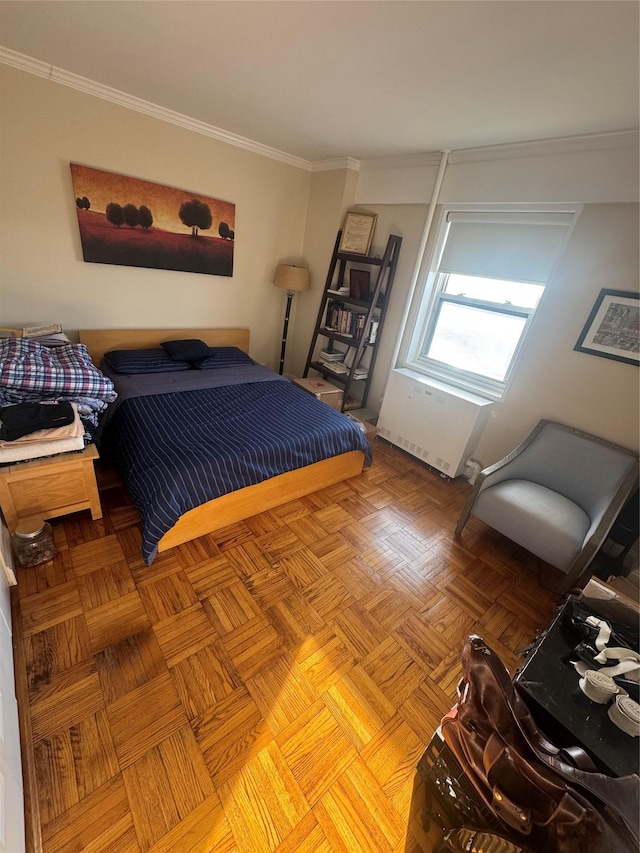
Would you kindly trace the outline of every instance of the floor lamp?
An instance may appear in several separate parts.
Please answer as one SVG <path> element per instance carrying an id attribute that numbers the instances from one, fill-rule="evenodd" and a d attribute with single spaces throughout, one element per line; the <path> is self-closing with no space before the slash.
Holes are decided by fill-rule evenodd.
<path id="1" fill-rule="evenodd" d="M 309 289 L 309 269 L 293 265 L 279 264 L 276 271 L 274 279 L 274 286 L 287 290 L 287 300 L 283 331 L 280 360 L 279 375 L 283 374 L 289 320 L 292 300 L 293 296 L 296 291 L 304 291 Z"/>

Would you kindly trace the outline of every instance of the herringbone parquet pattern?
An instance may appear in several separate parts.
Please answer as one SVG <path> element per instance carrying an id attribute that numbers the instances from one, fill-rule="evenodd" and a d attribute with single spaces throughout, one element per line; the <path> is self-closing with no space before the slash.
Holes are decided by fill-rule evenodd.
<path id="1" fill-rule="evenodd" d="M 536 560 L 473 519 L 458 542 L 452 532 L 470 488 L 465 480 L 447 482 L 410 457 L 377 440 L 374 465 L 361 476 L 164 553 L 149 568 L 141 561 L 138 516 L 122 487 L 102 488 L 104 519 L 93 523 L 86 512 L 53 522 L 59 554 L 52 563 L 19 572 L 19 641 L 34 744 L 34 764 L 44 853 L 423 853 L 434 846 L 421 824 L 421 787 L 414 767 L 442 716 L 454 702 L 461 646 L 467 633 L 480 632 L 512 668 L 520 661 L 517 654 L 549 620 L 555 609 L 555 597 L 539 584 Z"/>

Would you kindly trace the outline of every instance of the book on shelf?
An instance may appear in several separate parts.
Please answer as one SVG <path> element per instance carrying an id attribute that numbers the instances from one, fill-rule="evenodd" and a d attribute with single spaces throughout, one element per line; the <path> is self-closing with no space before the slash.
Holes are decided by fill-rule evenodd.
<path id="1" fill-rule="evenodd" d="M 327 293 L 334 295 L 341 296 L 350 296 L 350 287 L 346 286 L 341 286 L 343 287 L 328 289 Z"/>
<path id="2" fill-rule="evenodd" d="M 343 361 L 345 353 L 341 350 L 329 349 L 324 349 L 320 351 L 320 359 L 323 361 Z"/>
<path id="3" fill-rule="evenodd" d="M 340 362 L 326 362 L 321 359 L 320 363 L 325 369 L 336 374 L 344 374 L 348 373 L 348 369 L 345 365 Z"/>
<path id="4" fill-rule="evenodd" d="M 367 340 L 367 343 L 372 344 L 376 342 L 379 325 L 379 320 L 372 320 L 369 328 L 369 332 Z"/>
<path id="5" fill-rule="evenodd" d="M 353 379 L 364 379 L 368 378 L 368 368 L 356 368 L 353 375 Z"/>
<path id="6" fill-rule="evenodd" d="M 325 327 L 329 330 L 335 331 L 339 334 L 351 337 L 360 335 L 364 328 L 366 320 L 366 312 L 353 311 L 345 308 L 344 303 L 337 301 L 330 301 L 327 305 L 325 323 Z"/>

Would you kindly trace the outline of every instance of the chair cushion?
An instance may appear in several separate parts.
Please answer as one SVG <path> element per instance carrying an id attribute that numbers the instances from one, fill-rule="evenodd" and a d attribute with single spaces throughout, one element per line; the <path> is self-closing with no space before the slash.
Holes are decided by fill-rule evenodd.
<path id="1" fill-rule="evenodd" d="M 582 548 L 585 537 L 591 525 L 590 519 L 584 511 L 569 499 L 541 485 L 523 480 L 506 480 L 481 491 L 472 511 L 473 515 L 556 568 L 566 572 Z"/>
<path id="2" fill-rule="evenodd" d="M 636 461 L 636 454 L 621 447 L 612 446 L 592 436 L 572 430 L 556 423 L 551 422 L 546 424 L 535 439 L 524 452 L 508 463 L 509 476 L 499 476 L 500 480 L 513 479 L 532 480 L 564 496 L 578 505 L 593 519 L 604 511 L 615 495 L 622 482 Z"/>

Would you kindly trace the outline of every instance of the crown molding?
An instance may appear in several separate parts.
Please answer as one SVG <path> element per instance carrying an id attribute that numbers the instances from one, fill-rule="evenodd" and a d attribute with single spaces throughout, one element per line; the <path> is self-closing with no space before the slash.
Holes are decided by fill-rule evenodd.
<path id="1" fill-rule="evenodd" d="M 312 162 L 240 136 L 192 118 L 59 68 L 0 46 L 0 62 L 54 82 L 152 117 L 268 158 L 308 171 L 312 171 Z"/>
<path id="2" fill-rule="evenodd" d="M 439 167 L 443 154 L 439 151 L 429 151 L 418 154 L 391 156 L 372 158 L 361 161 L 361 171 L 369 171 L 402 168 L 431 167 Z"/>
<path id="3" fill-rule="evenodd" d="M 4 47 L 0 45 L 0 62 L 41 77 L 50 78 L 52 66 L 48 64 Z"/>
<path id="4" fill-rule="evenodd" d="M 631 128 L 607 132 L 552 138 L 454 150 L 449 157 L 450 164 L 551 155 L 593 150 L 602 150 L 616 148 L 637 147 L 639 143 L 639 128 Z"/>
<path id="5" fill-rule="evenodd" d="M 317 172 L 333 170 L 339 170 L 350 169 L 354 171 L 360 171 L 360 161 L 350 157 L 342 157 L 328 160 L 316 161 L 312 162 L 311 167 L 311 172 Z"/>

